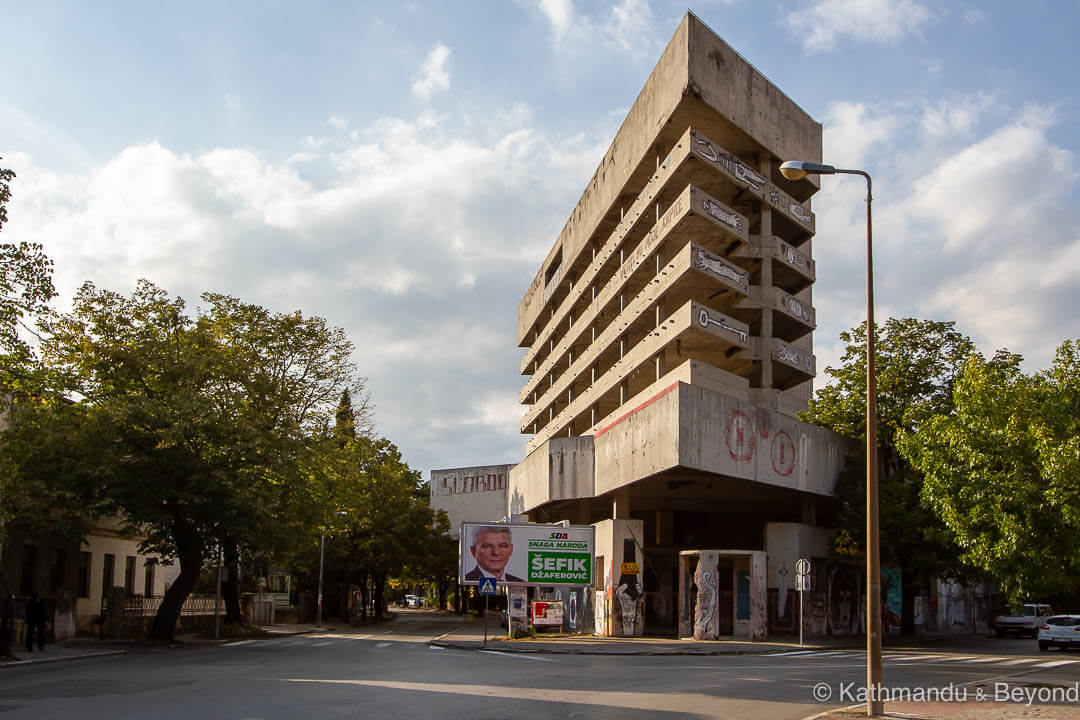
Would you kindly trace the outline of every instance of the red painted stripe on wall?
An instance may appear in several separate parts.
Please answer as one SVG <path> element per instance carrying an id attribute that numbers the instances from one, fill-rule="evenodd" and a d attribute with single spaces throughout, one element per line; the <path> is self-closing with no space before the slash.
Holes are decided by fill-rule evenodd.
<path id="1" fill-rule="evenodd" d="M 595 433 L 593 438 L 598 438 L 628 418 L 642 410 L 650 405 L 679 386 L 680 382 L 677 381 L 656 394 L 636 407 L 629 411 Z"/>

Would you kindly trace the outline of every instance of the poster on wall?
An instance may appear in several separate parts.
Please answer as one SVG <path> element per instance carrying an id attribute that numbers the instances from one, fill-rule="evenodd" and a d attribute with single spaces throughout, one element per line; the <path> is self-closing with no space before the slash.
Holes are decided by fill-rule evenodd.
<path id="1" fill-rule="evenodd" d="M 900 632 L 901 628 L 902 598 L 902 574 L 898 568 L 882 568 L 881 575 L 882 593 L 884 597 L 882 612 L 882 624 L 884 632 Z"/>
<path id="2" fill-rule="evenodd" d="M 537 586 L 590 586 L 593 582 L 594 527 L 589 526 L 572 526 L 537 524 L 508 524 L 463 522 L 461 526 L 459 553 L 459 583 L 467 585 L 476 585 L 482 577 L 495 577 L 499 584 Z"/>

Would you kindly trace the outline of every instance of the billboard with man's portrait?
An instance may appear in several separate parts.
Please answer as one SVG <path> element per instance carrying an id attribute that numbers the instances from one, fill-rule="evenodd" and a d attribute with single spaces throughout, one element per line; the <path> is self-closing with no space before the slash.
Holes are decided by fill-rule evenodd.
<path id="1" fill-rule="evenodd" d="M 461 526 L 459 553 L 459 583 L 467 585 L 477 585 L 483 577 L 494 577 L 499 584 L 514 585 L 559 585 L 584 586 L 593 584 L 594 527 L 588 526 L 574 526 L 534 524 L 473 523 L 464 522 Z"/>

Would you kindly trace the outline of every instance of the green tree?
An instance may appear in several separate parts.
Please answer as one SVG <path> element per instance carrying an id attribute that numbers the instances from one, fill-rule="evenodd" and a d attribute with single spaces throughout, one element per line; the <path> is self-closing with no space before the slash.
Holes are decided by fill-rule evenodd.
<path id="1" fill-rule="evenodd" d="M 16 244 L 0 242 L 0 352 L 8 375 L 18 378 L 24 371 L 19 367 L 30 356 L 30 349 L 20 334 L 20 328 L 27 329 L 26 318 L 46 311 L 48 303 L 56 294 L 52 281 L 53 262 L 45 255 L 41 244 L 23 242 Z M 7 205 L 11 197 L 10 184 L 16 176 L 12 170 L 0 168 L 0 230 L 8 220 Z"/>
<path id="2" fill-rule="evenodd" d="M 44 391 L 21 402 L 4 448 L 17 472 L 11 482 L 34 485 L 44 494 L 64 491 L 96 512 L 119 512 L 129 530 L 145 535 L 144 549 L 178 559 L 181 573 L 167 591 L 151 631 L 153 638 L 170 638 L 183 603 L 195 585 L 205 561 L 219 544 L 233 560 L 242 549 L 272 548 L 287 536 L 289 512 L 310 503 L 304 484 L 314 466 L 309 435 L 325 431 L 341 389 L 354 381 L 348 340 L 340 330 L 327 327 L 323 320 L 294 314 L 277 315 L 222 295 L 203 295 L 208 309 L 192 319 L 183 301 L 142 280 L 130 298 L 85 284 L 75 296 L 72 311 L 43 322 L 42 360 L 50 375 Z"/>
<path id="3" fill-rule="evenodd" d="M 898 434 L 920 426 L 934 416 L 951 412 L 953 383 L 966 358 L 975 351 L 972 342 L 949 322 L 891 318 L 877 328 L 875 360 L 878 398 L 879 514 L 882 565 L 900 568 L 902 575 L 902 631 L 914 632 L 914 600 L 918 590 L 938 574 L 961 575 L 965 570 L 959 560 L 960 551 L 930 505 L 922 501 L 923 476 L 904 458 L 897 445 Z M 866 436 L 866 323 L 839 336 L 847 344 L 840 367 L 825 369 L 834 382 L 819 390 L 801 419 L 863 441 Z M 836 494 L 840 508 L 836 550 L 843 555 L 860 552 L 865 534 L 865 449 L 849 460 L 837 483 Z"/>
<path id="4" fill-rule="evenodd" d="M 966 561 L 996 576 L 1008 598 L 1015 602 L 1037 597 L 1078 599 L 1080 588 L 1080 343 L 1068 340 L 1060 346 L 1050 369 L 1029 376 L 1021 371 L 1021 357 L 1001 350 L 990 361 L 976 355 L 968 360 L 954 390 L 955 412 L 933 417 L 912 432 L 901 433 L 900 446 L 926 478 L 922 495 L 956 536 Z"/>

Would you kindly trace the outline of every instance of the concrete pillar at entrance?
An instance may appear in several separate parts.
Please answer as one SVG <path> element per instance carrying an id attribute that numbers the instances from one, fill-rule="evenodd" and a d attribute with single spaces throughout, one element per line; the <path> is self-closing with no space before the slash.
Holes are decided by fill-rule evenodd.
<path id="1" fill-rule="evenodd" d="M 750 635 L 753 640 L 766 640 L 768 627 L 767 620 L 767 607 L 768 603 L 767 586 L 767 557 L 765 552 L 755 552 L 750 555 L 750 598 L 751 604 Z"/>
<path id="2" fill-rule="evenodd" d="M 595 548 L 598 572 L 603 567 L 603 577 L 598 579 L 595 601 L 595 634 L 616 637 L 641 637 L 644 633 L 645 601 L 643 584 L 644 560 L 637 539 L 643 537 L 644 523 L 640 520 L 608 519 L 595 524 Z"/>
<path id="3" fill-rule="evenodd" d="M 621 488 L 614 492 L 612 515 L 614 519 L 630 520 L 630 506 L 629 508 L 630 493 L 629 488 Z"/>
<path id="4" fill-rule="evenodd" d="M 716 552 L 703 551 L 700 555 L 694 578 L 694 583 L 697 588 L 693 634 L 694 640 L 716 640 L 719 635 L 719 595 L 718 572 L 718 556 Z"/>

